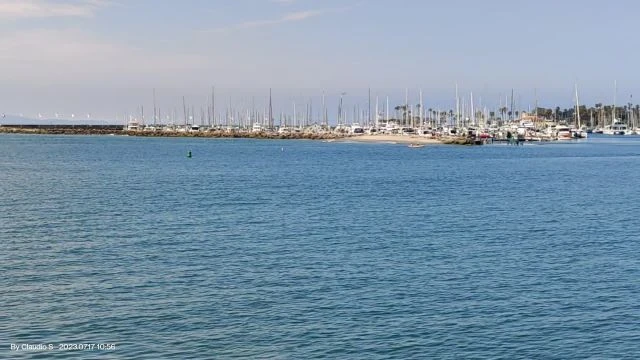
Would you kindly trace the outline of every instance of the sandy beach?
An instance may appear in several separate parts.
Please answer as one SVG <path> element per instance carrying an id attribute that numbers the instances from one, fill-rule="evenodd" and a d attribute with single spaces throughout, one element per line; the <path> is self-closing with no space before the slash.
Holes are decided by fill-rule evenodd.
<path id="1" fill-rule="evenodd" d="M 341 139 L 336 139 L 335 141 L 365 142 L 391 143 L 406 144 L 442 144 L 443 142 L 439 139 L 427 137 L 412 135 L 399 135 L 377 134 L 373 135 L 367 134 L 363 134 L 365 135 L 353 136 Z"/>

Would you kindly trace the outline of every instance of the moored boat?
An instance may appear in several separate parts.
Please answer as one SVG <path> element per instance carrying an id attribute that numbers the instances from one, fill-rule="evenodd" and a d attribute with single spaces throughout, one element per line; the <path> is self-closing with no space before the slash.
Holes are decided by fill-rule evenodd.
<path id="1" fill-rule="evenodd" d="M 567 126 L 558 126 L 557 128 L 556 126 L 557 134 L 557 139 L 560 140 L 569 140 L 573 139 L 572 133 L 570 128 Z"/>
<path id="2" fill-rule="evenodd" d="M 616 121 L 611 125 L 607 125 L 604 129 L 602 134 L 609 135 L 626 135 L 630 132 L 629 131 L 627 127 L 624 123 Z"/>

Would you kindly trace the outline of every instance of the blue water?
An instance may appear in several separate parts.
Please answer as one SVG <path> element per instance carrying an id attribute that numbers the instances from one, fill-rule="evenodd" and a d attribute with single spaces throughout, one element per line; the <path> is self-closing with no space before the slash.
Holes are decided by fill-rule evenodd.
<path id="1" fill-rule="evenodd" d="M 637 219 L 639 215 L 640 137 L 593 137 L 581 143 L 469 147 L 439 146 L 411 149 L 403 145 L 212 139 L 2 135 L 0 141 L 0 358 L 32 359 L 41 358 L 179 359 L 196 358 L 302 359 L 553 358 L 640 358 L 640 238 Z M 61 343 L 114 343 L 115 350 L 10 351 L 10 344 L 57 344 Z"/>

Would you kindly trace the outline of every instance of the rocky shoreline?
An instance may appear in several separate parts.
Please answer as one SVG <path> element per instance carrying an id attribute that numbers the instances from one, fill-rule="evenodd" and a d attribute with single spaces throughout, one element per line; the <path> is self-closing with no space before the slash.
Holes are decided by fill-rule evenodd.
<path id="1" fill-rule="evenodd" d="M 129 136 L 152 137 L 188 137 L 211 138 L 243 138 L 266 139 L 288 139 L 333 140 L 351 136 L 347 135 L 328 133 L 284 133 L 262 132 L 250 132 L 233 130 L 193 131 L 195 132 L 183 131 L 135 131 L 78 127 L 29 128 L 23 127 L 0 126 L 0 133 L 25 134 L 76 135 L 114 135 Z"/>
<path id="2" fill-rule="evenodd" d="M 0 126 L 0 133 L 19 134 L 64 135 L 109 135 L 155 137 L 182 137 L 205 138 L 237 138 L 260 139 L 275 139 L 326 140 L 337 141 L 346 140 L 360 142 L 387 142 L 409 144 L 413 143 L 422 144 L 474 145 L 480 144 L 472 138 L 460 137 L 427 138 L 415 136 L 385 135 L 356 135 L 336 133 L 322 133 L 296 132 L 282 133 L 262 131 L 258 132 L 235 130 L 182 131 L 145 131 L 141 130 L 135 131 L 111 127 L 99 127 L 77 126 L 66 127 L 60 126 L 48 127 Z"/>

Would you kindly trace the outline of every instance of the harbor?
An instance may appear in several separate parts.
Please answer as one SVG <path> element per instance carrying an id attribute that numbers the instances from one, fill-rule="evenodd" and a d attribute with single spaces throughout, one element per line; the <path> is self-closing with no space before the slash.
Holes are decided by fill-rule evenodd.
<path id="1" fill-rule="evenodd" d="M 57 112 L 55 119 L 26 120 L 20 123 L 5 120 L 0 126 L 0 132 L 7 133 L 86 135 L 120 135 L 154 137 L 254 138 L 259 139 L 296 139 L 394 143 L 480 145 L 498 143 L 521 144 L 527 142 L 561 141 L 586 139 L 591 133 L 610 135 L 640 135 L 640 107 L 629 103 L 623 106 L 616 106 L 617 83 L 616 82 L 612 106 L 597 102 L 592 108 L 580 103 L 577 84 L 574 91 L 574 105 L 570 108 L 545 108 L 538 105 L 538 98 L 534 98 L 525 111 L 515 99 L 521 97 L 511 89 L 511 96 L 501 97 L 494 106 L 474 100 L 473 91 L 466 96 L 460 95 L 456 84 L 453 106 L 444 111 L 437 107 L 426 108 L 422 89 L 412 95 L 416 100 L 410 102 L 410 90 L 406 89 L 401 103 L 392 107 L 389 96 L 372 96 L 371 88 L 367 90 L 364 104 L 357 101 L 347 104 L 343 93 L 330 99 L 322 90 L 319 107 L 315 108 L 311 97 L 302 104 L 292 101 L 290 111 L 275 110 L 271 88 L 260 105 L 252 97 L 248 107 L 246 98 L 240 97 L 235 105 L 230 101 L 221 111 L 216 104 L 215 86 L 204 105 L 189 104 L 182 96 L 183 113 L 179 115 L 174 107 L 172 112 L 157 104 L 155 88 L 153 92 L 153 113 L 150 119 L 145 116 L 144 105 L 140 105 L 135 111 L 115 116 L 115 120 L 97 124 L 83 124 L 82 120 L 65 122 Z M 335 113 L 329 113 L 329 99 L 338 105 Z M 280 100 L 280 104 L 290 100 Z M 346 110 L 352 106 L 353 112 Z M 38 118 L 44 117 L 40 112 Z"/>
<path id="2" fill-rule="evenodd" d="M 173 125 L 144 125 L 131 121 L 127 126 L 111 125 L 86 125 L 6 124 L 0 125 L 0 133 L 44 134 L 63 135 L 119 135 L 149 137 L 183 137 L 228 138 L 279 139 L 298 139 L 332 141 L 378 142 L 382 143 L 482 145 L 498 142 L 516 143 L 521 142 L 569 140 L 587 138 L 588 130 L 575 128 L 550 122 L 535 123 L 526 120 L 499 126 L 482 127 L 478 126 L 458 127 L 452 126 L 433 128 L 424 124 L 420 127 L 401 126 L 393 120 L 377 126 L 362 126 L 358 124 L 331 126 L 320 126 L 316 124 L 310 126 L 269 128 L 255 124 L 250 127 L 215 127 L 196 125 L 177 126 Z"/>

